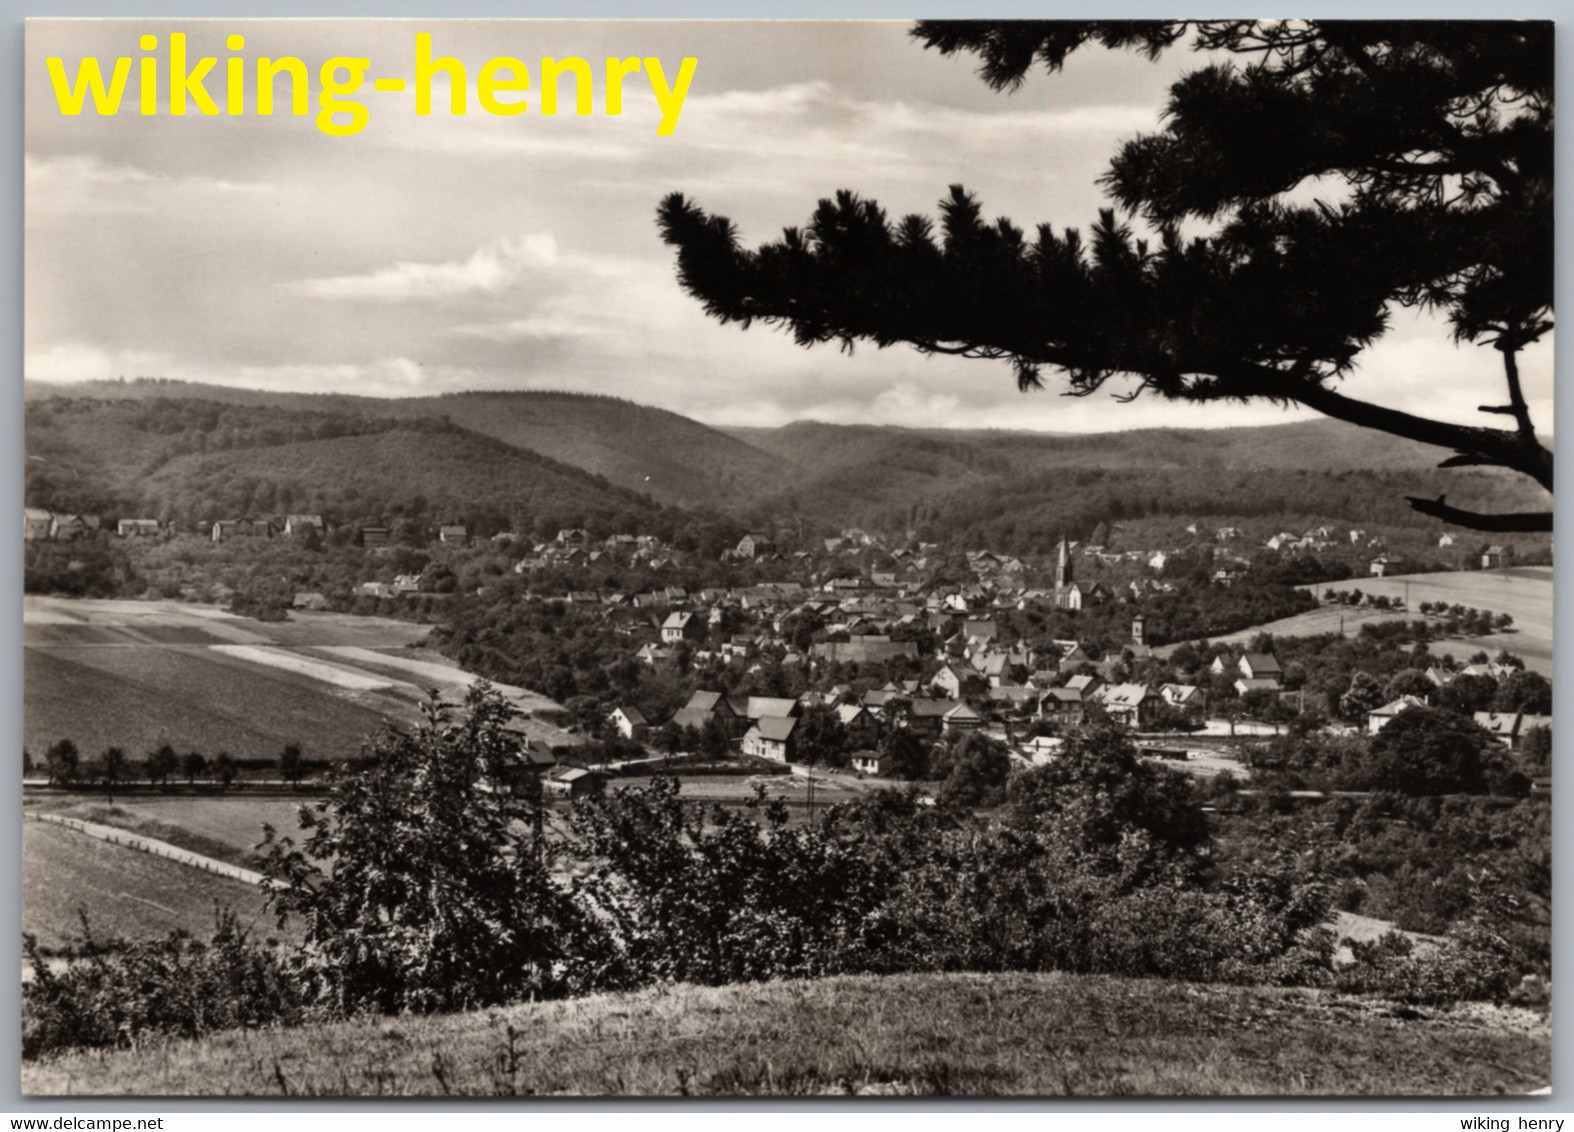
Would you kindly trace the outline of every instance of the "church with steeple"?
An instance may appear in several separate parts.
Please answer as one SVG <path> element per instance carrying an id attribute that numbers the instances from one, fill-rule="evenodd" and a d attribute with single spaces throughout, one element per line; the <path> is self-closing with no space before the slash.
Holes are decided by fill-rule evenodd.
<path id="1" fill-rule="evenodd" d="M 1081 603 L 1074 584 L 1071 554 L 1064 531 L 1058 547 L 1058 555 L 1054 578 L 1054 600 L 1056 608 L 1079 608 Z"/>

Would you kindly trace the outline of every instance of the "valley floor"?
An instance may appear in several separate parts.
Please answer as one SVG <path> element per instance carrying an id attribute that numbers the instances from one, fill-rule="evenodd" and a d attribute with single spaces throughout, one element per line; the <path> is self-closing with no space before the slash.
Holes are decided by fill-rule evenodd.
<path id="1" fill-rule="evenodd" d="M 22 1091 L 32 1095 L 496 1095 L 555 1094 L 602 1095 L 1277 1095 L 1524 1095 L 1550 1082 L 1550 1023 L 1531 1011 L 1480 1006 L 1420 1011 L 1324 992 L 1048 974 L 955 974 L 836 978 L 712 988 L 674 987 L 451 1016 L 386 1018 L 285 1030 L 218 1034 L 200 1042 L 149 1043 L 135 1050 L 77 1054 L 22 1064 Z"/>

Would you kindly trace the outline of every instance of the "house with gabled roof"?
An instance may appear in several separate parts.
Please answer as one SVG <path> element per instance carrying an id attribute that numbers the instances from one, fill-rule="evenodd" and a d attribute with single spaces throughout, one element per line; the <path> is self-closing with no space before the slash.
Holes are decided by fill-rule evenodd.
<path id="1" fill-rule="evenodd" d="M 943 726 L 944 717 L 955 708 L 962 705 L 962 701 L 953 699 L 931 699 L 915 698 L 910 701 L 907 713 L 907 722 L 910 729 L 922 734 L 937 735 Z"/>
<path id="2" fill-rule="evenodd" d="M 309 531 L 321 535 L 326 533 L 326 525 L 321 514 L 287 514 L 284 521 L 283 530 L 285 537 L 300 537 L 306 535 Z"/>
<path id="3" fill-rule="evenodd" d="M 955 705 L 943 714 L 941 718 L 943 731 L 948 734 L 964 731 L 972 731 L 981 728 L 984 722 L 983 718 L 967 704 L 963 702 Z"/>
<path id="4" fill-rule="evenodd" d="M 1129 728 L 1139 728 L 1145 724 L 1159 698 L 1144 684 L 1129 683 L 1107 685 L 1098 689 L 1091 698 L 1101 705 L 1111 720 Z"/>
<path id="5" fill-rule="evenodd" d="M 1163 701 L 1173 707 L 1184 709 L 1201 706 L 1203 702 L 1203 692 L 1198 686 L 1168 683 L 1160 686 L 1159 694 Z"/>
<path id="6" fill-rule="evenodd" d="M 627 740 L 638 741 L 648 732 L 649 722 L 637 706 L 625 705 L 614 709 L 610 716 L 611 723 L 620 736 Z"/>
<path id="7" fill-rule="evenodd" d="M 1423 698 L 1408 694 L 1368 712 L 1368 733 L 1374 735 L 1404 711 L 1427 706 L 1427 701 Z"/>
<path id="8" fill-rule="evenodd" d="M 1085 718 L 1084 698 L 1080 691 L 1066 687 L 1053 687 L 1039 692 L 1037 702 L 1037 713 L 1040 718 L 1055 719 L 1068 724 L 1080 724 Z"/>
<path id="9" fill-rule="evenodd" d="M 221 520 L 214 523 L 211 528 L 211 537 L 213 542 L 221 542 L 238 537 L 265 537 L 271 533 L 269 524 L 265 521 L 238 520 Z"/>
<path id="10" fill-rule="evenodd" d="M 1056 660 L 1057 666 L 1061 671 L 1084 664 L 1093 664 L 1097 662 L 1097 658 L 1087 651 L 1077 640 L 1057 640 L 1052 642 L 1058 653 Z"/>
<path id="11" fill-rule="evenodd" d="M 795 753 L 794 734 L 798 720 L 790 716 L 771 715 L 762 717 L 750 727 L 744 736 L 742 744 L 743 753 L 780 762 L 791 762 Z"/>
<path id="12" fill-rule="evenodd" d="M 860 774 L 876 777 L 883 777 L 890 773 L 893 765 L 892 757 L 871 749 L 856 750 L 850 757 L 851 766 Z"/>
<path id="13" fill-rule="evenodd" d="M 981 691 L 987 684 L 984 676 L 970 665 L 959 661 L 953 661 L 945 664 L 930 678 L 929 685 L 951 698 L 960 698 L 970 690 Z"/>
<path id="14" fill-rule="evenodd" d="M 542 788 L 549 794 L 575 799 L 600 795 L 605 789 L 605 776 L 586 768 L 571 766 L 559 766 L 545 773 L 541 779 Z"/>
<path id="15" fill-rule="evenodd" d="M 694 613 L 684 611 L 672 611 L 666 618 L 661 627 L 661 638 L 664 643 L 673 643 L 684 640 L 691 640 L 703 635 L 704 626 Z"/>
<path id="16" fill-rule="evenodd" d="M 719 721 L 731 735 L 739 734 L 747 720 L 740 717 L 727 697 L 722 692 L 699 690 L 692 694 L 687 704 L 674 715 L 672 722 L 680 727 L 693 726 L 699 731 L 713 718 Z"/>
<path id="17" fill-rule="evenodd" d="M 762 533 L 749 533 L 744 535 L 735 548 L 734 554 L 738 557 L 746 559 L 752 559 L 772 553 L 775 549 L 774 543 L 770 537 Z"/>
<path id="18" fill-rule="evenodd" d="M 1085 701 L 1093 697 L 1103 683 L 1099 676 L 1091 674 L 1080 674 L 1068 678 L 1064 686 L 1078 693 Z"/>
<path id="19" fill-rule="evenodd" d="M 1283 672 L 1276 659 L 1271 654 L 1247 652 L 1239 658 L 1238 665 L 1241 675 L 1249 679 L 1272 679 L 1282 682 Z"/>
<path id="20" fill-rule="evenodd" d="M 671 650 L 653 643 L 646 643 L 635 654 L 636 659 L 650 666 L 654 666 L 667 660 L 671 655 Z"/>
<path id="21" fill-rule="evenodd" d="M 1519 713 L 1476 712 L 1473 716 L 1474 721 L 1490 733 L 1499 742 L 1515 750 L 1520 749 L 1529 732 L 1538 728 L 1552 729 L 1552 717 Z"/>
<path id="22" fill-rule="evenodd" d="M 512 732 L 517 742 L 513 749 L 502 756 L 498 763 L 495 776 L 483 783 L 483 788 L 506 793 L 518 797 L 538 797 L 541 789 L 541 777 L 557 765 L 556 757 L 547 743 L 518 729 L 518 720 L 512 725 L 505 725 L 505 730 Z"/>

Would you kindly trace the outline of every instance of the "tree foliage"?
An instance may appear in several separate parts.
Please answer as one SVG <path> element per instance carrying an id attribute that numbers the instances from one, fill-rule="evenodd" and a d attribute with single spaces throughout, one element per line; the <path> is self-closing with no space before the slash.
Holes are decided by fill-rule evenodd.
<path id="1" fill-rule="evenodd" d="M 1428 707 L 1413 707 L 1396 716 L 1372 739 L 1370 778 L 1373 789 L 1416 795 L 1485 792 L 1504 769 L 1500 746 L 1479 724 L 1451 712 Z"/>
<path id="2" fill-rule="evenodd" d="M 905 343 L 923 352 L 1006 360 L 1024 389 L 1039 387 L 1044 368 L 1065 373 L 1071 394 L 1090 395 L 1117 377 L 1135 379 L 1137 393 L 1197 402 L 1262 400 L 1305 406 L 1326 415 L 1454 451 L 1442 466 L 1497 466 L 1519 472 L 1552 491 L 1552 454 L 1537 438 L 1520 383 L 1518 355 L 1552 329 L 1553 25 L 1545 22 L 923 22 L 912 33 L 932 49 L 978 55 L 983 78 L 997 89 L 1016 87 L 1037 63 L 1056 72 L 1070 53 L 1091 42 L 1155 55 L 1182 42 L 1241 60 L 1202 66 L 1173 86 L 1160 132 L 1123 143 L 1102 183 L 1130 218 L 1105 209 L 1087 233 L 1040 224 L 1031 234 L 1004 218 L 988 221 L 979 202 L 959 184 L 941 201 L 939 223 L 918 214 L 892 220 L 878 204 L 846 189 L 820 202 L 808 224 L 752 251 L 741 248 L 733 222 L 672 193 L 658 210 L 661 235 L 676 250 L 679 282 L 722 322 L 783 324 L 800 344 Z M 1508 403 L 1485 408 L 1512 418 L 1511 429 L 1456 425 L 1354 399 L 1335 387 L 1388 327 L 1394 307 L 1438 310 L 1459 340 L 1491 346 L 1501 354 Z M 1441 497 L 1410 500 L 1424 514 L 1484 530 L 1551 530 L 1551 513 L 1481 514 L 1448 506 Z"/>
<path id="3" fill-rule="evenodd" d="M 503 726 L 515 710 L 486 683 L 476 684 L 459 714 L 433 697 L 421 728 L 412 733 L 389 729 L 374 740 L 369 759 L 333 774 L 327 799 L 299 810 L 305 838 L 300 844 L 267 828 L 262 871 L 280 887 L 270 890 L 270 904 L 280 917 L 301 916 L 306 928 L 301 968 L 314 997 L 344 1011 L 464 1009 L 520 999 L 529 994 L 558 990 L 562 935 L 570 918 L 563 893 L 552 885 L 545 858 L 515 800 L 489 786 L 501 780 L 512 737 Z"/>

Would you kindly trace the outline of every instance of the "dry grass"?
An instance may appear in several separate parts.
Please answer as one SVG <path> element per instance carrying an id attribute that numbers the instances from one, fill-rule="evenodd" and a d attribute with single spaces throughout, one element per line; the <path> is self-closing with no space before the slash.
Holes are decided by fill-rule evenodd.
<path id="1" fill-rule="evenodd" d="M 484 1014 L 394 1018 L 275 1031 L 223 1034 L 200 1043 L 170 1042 L 110 1053 L 83 1053 L 22 1065 L 22 1087 L 28 1094 L 579 1095 L 881 1095 L 1484 1094 L 1529 1092 L 1550 1081 L 1550 1032 L 1546 1021 L 1524 1012 L 1487 1009 L 1423 1015 L 1364 1000 L 1309 991 L 1226 987 L 1048 974 L 964 975 L 859 977 L 713 988 L 682 987 L 516 1007 Z"/>
<path id="2" fill-rule="evenodd" d="M 259 938 L 277 933 L 273 920 L 262 913 L 262 895 L 256 887 L 164 858 L 104 842 L 67 828 L 28 821 L 23 825 L 23 930 L 37 935 L 43 948 L 57 949 L 81 934 L 79 910 L 86 910 L 96 935 L 143 939 L 160 937 L 181 928 L 201 939 L 209 937 L 215 925 L 215 903 L 233 907 Z"/>
<path id="3" fill-rule="evenodd" d="M 192 852 L 249 869 L 257 868 L 255 848 L 263 839 L 263 824 L 271 824 L 283 834 L 299 838 L 297 814 L 300 806 L 311 799 L 254 798 L 241 795 L 221 797 L 176 794 L 165 796 L 134 796 L 119 800 L 112 807 L 101 802 L 51 799 L 39 807 L 66 816 L 111 826 L 167 842 Z"/>

